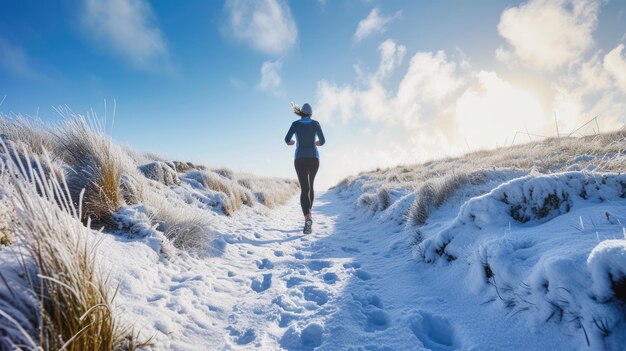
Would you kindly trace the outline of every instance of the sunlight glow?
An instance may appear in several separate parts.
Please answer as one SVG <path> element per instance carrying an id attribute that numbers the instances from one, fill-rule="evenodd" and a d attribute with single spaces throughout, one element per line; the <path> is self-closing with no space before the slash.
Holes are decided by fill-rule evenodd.
<path id="1" fill-rule="evenodd" d="M 456 106 L 455 119 L 458 124 L 460 133 L 464 136 L 472 149 L 493 147 L 497 144 L 501 145 L 517 131 L 523 131 L 527 128 L 537 129 L 538 127 L 545 126 L 549 119 L 538 98 L 526 91 L 517 88 L 499 78 L 497 73 L 482 71 L 476 74 L 481 86 L 468 89 L 459 99 Z"/>

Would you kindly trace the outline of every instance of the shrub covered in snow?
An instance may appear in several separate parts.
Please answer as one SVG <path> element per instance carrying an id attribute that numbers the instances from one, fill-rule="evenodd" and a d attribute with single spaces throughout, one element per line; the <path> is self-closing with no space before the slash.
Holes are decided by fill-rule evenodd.
<path id="1" fill-rule="evenodd" d="M 166 163 L 161 161 L 154 161 L 149 163 L 139 166 L 139 170 L 149 179 L 160 182 L 167 186 L 176 185 L 180 182 L 176 171 Z"/>
<path id="2" fill-rule="evenodd" d="M 592 279 L 592 290 L 595 296 L 601 301 L 609 301 L 614 300 L 626 305 L 626 237 L 622 239 L 607 240 L 602 242 L 593 249 L 587 261 L 588 266 Z"/>
<path id="3" fill-rule="evenodd" d="M 455 240 L 458 235 L 465 237 L 472 235 L 471 229 L 480 229 L 496 226 L 504 226 L 512 222 L 525 223 L 536 225 L 544 222 L 571 211 L 575 203 L 613 201 L 626 198 L 626 175 L 616 174 L 606 174 L 598 175 L 579 172 L 566 172 L 568 173 L 540 176 L 527 176 L 510 181 L 499 186 L 487 194 L 470 199 L 461 208 L 458 215 L 450 227 L 443 230 L 436 235 L 422 243 L 420 249 L 423 254 L 423 258 L 428 262 L 432 262 L 439 256 L 445 255 L 450 258 L 459 256 L 467 243 L 467 239 L 459 239 L 459 245 Z"/>

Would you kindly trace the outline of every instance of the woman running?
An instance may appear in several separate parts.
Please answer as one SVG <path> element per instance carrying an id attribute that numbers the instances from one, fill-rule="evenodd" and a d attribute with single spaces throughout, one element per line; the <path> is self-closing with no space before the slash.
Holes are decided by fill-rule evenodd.
<path id="1" fill-rule="evenodd" d="M 293 105 L 294 113 L 302 118 L 293 122 L 285 138 L 285 142 L 289 145 L 294 145 L 293 136 L 295 134 L 297 143 L 295 153 L 295 159 L 294 163 L 301 189 L 300 201 L 305 220 L 303 234 L 310 234 L 312 231 L 312 222 L 311 213 L 314 197 L 313 183 L 319 167 L 319 153 L 316 146 L 324 145 L 325 139 L 319 122 L 311 119 L 312 113 L 312 107 L 306 102 L 300 109 L 297 105 Z M 318 139 L 316 142 L 316 134 Z"/>

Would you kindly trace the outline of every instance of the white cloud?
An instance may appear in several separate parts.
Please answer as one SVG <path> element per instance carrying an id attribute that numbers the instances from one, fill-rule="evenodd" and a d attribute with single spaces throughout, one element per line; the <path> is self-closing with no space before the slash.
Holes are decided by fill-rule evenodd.
<path id="1" fill-rule="evenodd" d="M 463 82 L 457 75 L 456 64 L 448 61 L 446 55 L 442 50 L 436 53 L 428 52 L 419 52 L 415 54 L 411 60 L 409 69 L 399 86 L 395 102 L 397 113 L 407 118 L 414 119 L 420 119 L 424 117 L 421 113 L 421 110 L 429 106 L 436 107 L 441 106 L 445 99 L 451 96 L 456 90 L 460 88 Z"/>
<path id="2" fill-rule="evenodd" d="M 238 0 L 227 0 L 224 7 L 228 16 L 229 26 L 235 38 L 246 43 L 256 50 L 268 54 L 275 55 L 279 55 L 284 53 L 295 45 L 298 37 L 298 31 L 290 9 L 284 1 L 280 0 L 260 0 L 256 1 Z"/>
<path id="3" fill-rule="evenodd" d="M 397 68 L 402 62 L 406 52 L 406 47 L 402 45 L 397 45 L 393 40 L 389 39 L 380 45 L 378 49 L 380 53 L 381 57 L 381 61 L 377 72 L 376 73 L 376 79 L 381 80 L 385 78 Z"/>
<path id="4" fill-rule="evenodd" d="M 546 124 L 550 122 L 550 118 L 545 112 L 538 98 L 523 90 L 516 88 L 508 82 L 504 81 L 494 72 L 481 71 L 476 76 L 479 86 L 467 89 L 457 101 L 454 118 L 459 132 L 466 138 L 472 149 L 487 147 L 495 147 L 498 142 L 501 146 L 507 137 L 511 138 L 516 131 L 523 131 L 527 128 L 534 132 L 545 129 Z"/>
<path id="5" fill-rule="evenodd" d="M 569 78 L 576 80 L 576 83 L 582 84 L 585 93 L 590 93 L 603 90 L 610 86 L 610 78 L 608 73 L 604 66 L 599 54 L 595 55 L 589 60 L 581 64 L 580 68 L 574 67 L 575 72 L 579 72 L 580 76 L 574 74 Z"/>
<path id="6" fill-rule="evenodd" d="M 315 118 L 324 122 L 331 121 L 334 116 L 338 116 L 344 122 L 351 118 L 357 101 L 356 93 L 350 85 L 341 88 L 324 80 L 318 81 L 317 94 L 317 101 L 318 101 L 315 114 Z"/>
<path id="7" fill-rule="evenodd" d="M 386 31 L 386 26 L 391 22 L 396 19 L 401 15 L 401 11 L 396 12 L 396 14 L 392 16 L 385 16 L 381 14 L 378 8 L 374 8 L 366 18 L 362 20 L 358 23 L 357 29 L 354 35 L 354 41 L 358 42 L 374 34 L 378 33 L 382 33 Z"/>
<path id="8" fill-rule="evenodd" d="M 620 44 L 615 48 L 608 53 L 604 58 L 604 66 L 606 70 L 615 80 L 617 84 L 624 93 L 626 93 L 626 58 L 622 56 L 622 52 L 624 49 L 624 44 Z"/>
<path id="9" fill-rule="evenodd" d="M 280 86 L 281 78 L 279 72 L 282 67 L 282 60 L 281 59 L 274 61 L 268 61 L 264 62 L 261 68 L 261 79 L 257 86 L 259 90 L 267 91 L 276 89 Z"/>
<path id="10" fill-rule="evenodd" d="M 396 89 L 389 89 L 385 87 L 383 80 L 393 72 L 400 64 L 407 48 L 388 39 L 379 46 L 381 58 L 377 71 L 369 76 L 364 87 L 359 88 L 348 85 L 341 87 L 322 81 L 318 84 L 318 110 L 323 119 L 329 120 L 332 115 L 338 114 L 344 123 L 354 115 L 362 116 L 372 121 L 380 121 L 390 125 L 401 124 L 412 127 L 425 123 L 426 113 L 437 113 L 445 108 L 453 97 L 455 92 L 463 85 L 463 79 L 458 74 L 455 62 L 448 62 L 444 52 L 418 52 L 412 58 L 407 71 Z"/>
<path id="11" fill-rule="evenodd" d="M 167 63 L 168 57 L 168 50 L 160 31 L 155 22 L 154 15 L 149 4 L 143 0 L 112 0 L 108 1 L 86 0 L 84 4 L 81 20 L 84 27 L 91 31 L 93 42 L 99 43 L 103 42 L 119 56 L 128 61 L 135 67 L 144 68 L 154 68 L 157 64 Z"/>
<path id="12" fill-rule="evenodd" d="M 500 48 L 496 51 L 496 56 L 502 60 L 509 60 L 514 57 L 518 58 L 534 67 L 546 69 L 552 69 L 582 58 L 582 56 L 593 44 L 592 32 L 596 29 L 600 4 L 600 0 L 531 0 L 519 6 L 506 9 L 502 14 L 498 26 L 498 32 L 510 45 L 510 49 Z"/>
<path id="13" fill-rule="evenodd" d="M 0 38 L 0 65 L 9 73 L 16 76 L 24 78 L 33 79 L 40 77 L 40 74 L 33 68 L 31 60 L 25 51 L 21 47 L 16 45 L 1 37 Z"/>

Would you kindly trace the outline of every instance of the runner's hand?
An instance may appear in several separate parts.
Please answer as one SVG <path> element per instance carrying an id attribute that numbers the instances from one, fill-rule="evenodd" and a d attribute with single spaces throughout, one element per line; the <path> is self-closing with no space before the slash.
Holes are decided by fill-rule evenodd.
<path id="1" fill-rule="evenodd" d="M 295 144 L 295 141 L 294 140 L 290 140 L 288 144 L 289 146 L 290 144 L 290 146 Z"/>
<path id="2" fill-rule="evenodd" d="M 319 141 L 317 141 L 316 140 L 315 145 L 320 146 L 321 146 L 321 145 Z"/>

